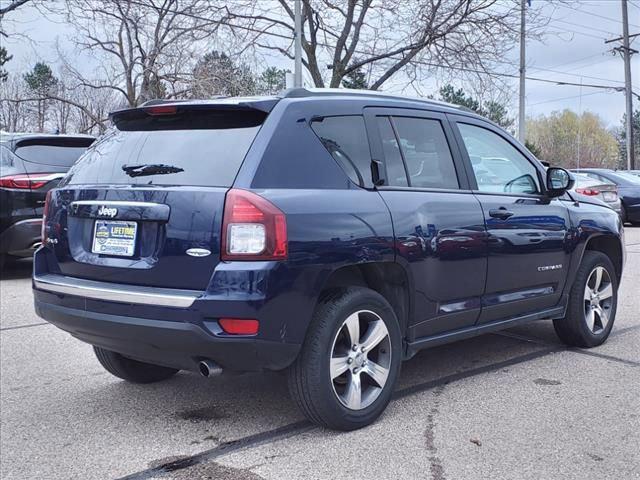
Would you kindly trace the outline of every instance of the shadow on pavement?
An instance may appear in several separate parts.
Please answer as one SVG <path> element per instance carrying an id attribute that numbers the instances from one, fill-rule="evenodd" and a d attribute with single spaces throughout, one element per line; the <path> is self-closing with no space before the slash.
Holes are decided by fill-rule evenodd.
<path id="1" fill-rule="evenodd" d="M 127 411 L 127 423 L 138 423 L 138 428 L 148 431 L 161 429 L 155 433 L 162 436 L 162 430 L 186 431 L 188 438 L 182 438 L 176 445 L 176 450 L 180 451 L 179 443 L 201 445 L 202 450 L 195 455 L 158 459 L 148 462 L 149 468 L 124 477 L 128 479 L 150 479 L 159 474 L 190 468 L 236 450 L 281 440 L 316 428 L 303 418 L 289 397 L 284 376 L 276 373 L 233 375 L 223 375 L 213 379 L 204 379 L 191 373 L 181 373 L 169 381 L 159 384 L 140 386 L 114 380 L 97 388 L 79 391 L 62 402 L 61 407 L 71 414 L 89 404 L 97 416 L 105 416 L 98 423 L 107 422 L 113 411 Z M 423 351 L 404 364 L 393 401 L 400 401 L 431 390 L 445 384 L 452 384 L 478 375 L 507 370 L 516 365 L 545 357 L 562 349 L 556 345 L 542 345 L 498 335 L 486 335 L 479 337 Z M 384 415 L 379 421 L 385 421 Z"/>
<path id="2" fill-rule="evenodd" d="M 3 267 L 0 270 L 0 280 L 11 280 L 31 277 L 33 265 L 31 258 L 24 258 L 26 259 L 11 260 L 7 260 Z"/>

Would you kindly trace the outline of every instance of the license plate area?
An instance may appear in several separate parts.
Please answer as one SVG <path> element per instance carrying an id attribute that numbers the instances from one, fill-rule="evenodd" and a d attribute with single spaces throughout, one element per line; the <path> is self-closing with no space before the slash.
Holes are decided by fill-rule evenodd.
<path id="1" fill-rule="evenodd" d="M 608 202 L 613 202 L 617 200 L 617 196 L 615 193 L 611 192 L 603 192 L 603 199 Z"/>
<path id="2" fill-rule="evenodd" d="M 138 226 L 136 222 L 125 221 L 95 220 L 92 247 L 92 253 L 103 255 L 126 257 L 134 256 Z"/>

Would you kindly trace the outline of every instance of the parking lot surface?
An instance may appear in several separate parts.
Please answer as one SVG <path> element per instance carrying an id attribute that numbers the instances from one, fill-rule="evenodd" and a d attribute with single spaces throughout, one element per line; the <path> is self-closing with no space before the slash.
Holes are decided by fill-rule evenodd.
<path id="1" fill-rule="evenodd" d="M 0 283 L 1 479 L 334 479 L 338 478 L 413 479 L 640 479 L 640 228 L 626 228 L 627 262 L 621 287 L 616 325 L 607 344 L 592 350 L 568 349 L 559 344 L 550 322 L 540 322 L 424 351 L 404 365 L 395 396 L 384 415 L 371 427 L 347 434 L 319 429 L 306 422 L 289 399 L 283 374 L 225 375 L 208 380 L 191 373 L 181 373 L 166 382 L 152 385 L 130 385 L 110 375 L 97 363 L 91 348 L 41 320 L 33 311 L 29 262 L 19 263 L 6 272 Z"/>

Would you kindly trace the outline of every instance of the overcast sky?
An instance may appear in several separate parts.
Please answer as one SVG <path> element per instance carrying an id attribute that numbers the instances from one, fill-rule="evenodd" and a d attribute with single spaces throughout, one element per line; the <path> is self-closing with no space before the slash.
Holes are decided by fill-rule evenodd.
<path id="1" fill-rule="evenodd" d="M 615 44 L 604 44 L 605 40 L 621 36 L 622 29 L 620 0 L 581 0 L 570 8 L 552 0 L 532 0 L 534 6 L 540 7 L 543 13 L 551 18 L 542 41 L 530 41 L 527 46 L 527 75 L 531 77 L 577 83 L 604 85 L 615 87 L 624 87 L 624 66 L 621 58 L 612 54 L 611 49 Z M 586 87 L 555 85 L 527 80 L 526 93 L 527 115 L 547 114 L 553 111 L 568 108 L 576 111 L 587 110 L 597 113 L 611 126 L 619 125 L 624 109 L 624 94 L 616 91 Z M 70 44 L 66 39 L 72 32 L 71 28 L 57 18 L 45 18 L 33 8 L 25 6 L 11 14 L 10 31 L 19 31 L 28 37 L 32 42 L 14 38 L 0 40 L 15 58 L 7 65 L 9 72 L 24 72 L 38 60 L 55 63 L 56 59 L 55 43 L 57 39 L 64 49 L 70 49 Z M 640 0 L 628 0 L 630 33 L 640 33 Z M 635 55 L 632 59 L 633 90 L 640 95 L 640 55 Z M 509 80 L 513 88 L 512 116 L 517 116 L 517 79 Z M 73 53 L 78 64 L 91 69 L 91 56 Z M 391 82 L 383 89 L 391 91 L 402 91 L 404 86 Z M 499 70 L 511 74 L 517 73 L 517 67 L 506 65 Z M 517 51 L 506 61 L 518 65 Z M 427 92 L 436 85 L 426 81 L 422 92 Z M 640 51 L 640 36 L 635 38 L 632 46 Z M 280 66 L 294 68 L 285 60 L 279 60 Z M 634 99 L 634 108 L 640 107 L 638 100 Z M 0 0 L 0 4 L 6 5 L 9 0 Z"/>

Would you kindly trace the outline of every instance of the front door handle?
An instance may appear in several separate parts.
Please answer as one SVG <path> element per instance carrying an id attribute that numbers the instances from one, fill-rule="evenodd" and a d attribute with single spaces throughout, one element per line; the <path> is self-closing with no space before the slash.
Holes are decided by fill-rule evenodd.
<path id="1" fill-rule="evenodd" d="M 493 218 L 497 218 L 499 219 L 506 220 L 515 214 L 513 213 L 515 212 L 510 211 L 503 207 L 500 207 L 502 208 L 489 210 L 489 216 Z"/>

